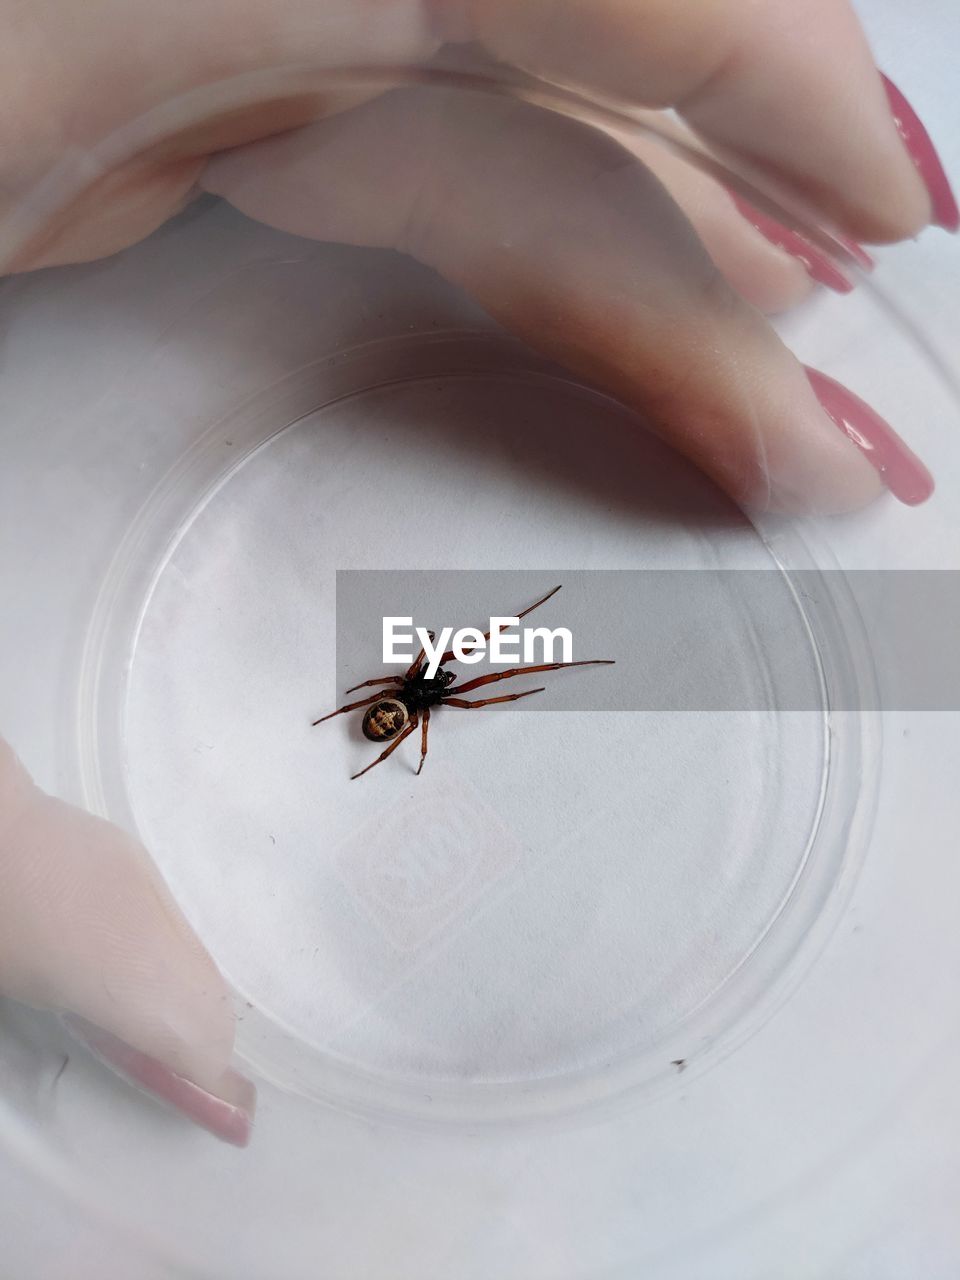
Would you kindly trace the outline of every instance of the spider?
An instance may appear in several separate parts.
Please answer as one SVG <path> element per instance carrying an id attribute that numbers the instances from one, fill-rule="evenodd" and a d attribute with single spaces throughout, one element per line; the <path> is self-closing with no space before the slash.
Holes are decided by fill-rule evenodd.
<path id="1" fill-rule="evenodd" d="M 373 762 L 352 776 L 351 780 L 358 778 L 389 757 L 401 742 L 421 726 L 421 756 L 417 776 L 422 770 L 428 748 L 428 731 L 431 709 L 441 705 L 465 709 L 476 709 L 495 704 L 509 702 L 543 691 L 545 687 L 479 700 L 470 700 L 457 696 L 497 681 L 518 675 L 586 665 L 612 665 L 614 660 L 588 660 L 550 663 L 517 667 L 491 673 L 456 686 L 457 673 L 443 670 L 443 664 L 454 659 L 453 650 L 446 651 L 440 658 L 440 665 L 434 678 L 425 675 L 425 651 L 423 647 L 405 674 L 391 674 L 364 681 L 345 692 L 349 693 L 373 685 L 394 685 L 395 689 L 383 688 L 368 697 L 345 705 L 313 722 L 314 727 L 334 717 L 366 706 L 362 722 L 362 732 L 367 739 L 376 742 L 389 741 L 389 745 Z M 559 585 L 515 617 L 521 619 L 542 605 L 560 590 Z M 429 632 L 432 643 L 435 633 Z M 488 631 L 483 640 L 490 640 Z"/>

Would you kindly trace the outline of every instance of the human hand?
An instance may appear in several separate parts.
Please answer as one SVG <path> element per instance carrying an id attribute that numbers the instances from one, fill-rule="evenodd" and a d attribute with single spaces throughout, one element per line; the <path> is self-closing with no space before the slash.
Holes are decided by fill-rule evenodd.
<path id="1" fill-rule="evenodd" d="M 79 9 L 68 0 L 0 1 L 7 40 L 0 54 L 0 82 L 8 107 L 0 116 L 0 186 L 14 202 L 71 146 L 85 148 L 172 97 L 229 81 L 225 96 L 104 174 L 21 254 L 16 269 L 96 258 L 139 240 L 179 209 L 199 187 L 222 195 L 247 213 L 298 234 L 409 251 L 473 293 L 498 319 L 538 348 L 612 390 L 743 503 L 785 509 L 847 510 L 873 499 L 886 483 L 906 501 L 923 500 L 931 485 L 920 463 L 865 409 L 822 382 L 813 384 L 757 310 L 788 306 L 811 286 L 805 268 L 754 231 L 723 188 L 641 137 L 605 134 L 527 103 L 431 88 L 401 89 L 352 103 L 255 78 L 278 66 L 399 64 L 427 59 L 446 39 L 478 39 L 494 57 L 534 74 L 651 109 L 674 105 L 714 150 L 817 208 L 842 234 L 874 242 L 912 236 L 929 221 L 956 222 L 946 182 L 913 130 L 913 156 L 897 133 L 883 86 L 851 12 L 840 0 L 809 0 L 802 12 L 781 0 L 723 0 L 687 7 L 646 0 L 572 0 L 561 11 L 542 0 L 467 0 L 457 5 L 304 0 L 130 4 L 128 0 L 98 0 Z M 31 1004 L 71 1010 L 126 1043 L 97 1039 L 99 1051 L 224 1135 L 241 1141 L 249 1129 L 250 1094 L 229 1068 L 234 1026 L 225 985 L 134 840 L 37 792 L 0 746 L 0 985 Z M 825 414 L 814 387 L 872 448 L 869 460 Z"/>
<path id="2" fill-rule="evenodd" d="M 855 509 L 889 487 L 906 502 L 921 501 L 933 486 L 921 464 L 863 404 L 819 379 L 813 384 L 748 302 L 777 310 L 809 287 L 802 266 L 758 235 L 721 186 L 642 138 L 628 139 L 640 165 L 599 133 L 525 103 L 431 89 L 395 92 L 345 112 L 343 97 L 303 87 L 302 68 L 420 64 L 449 39 L 479 42 L 504 64 L 635 107 L 675 107 L 703 140 L 747 174 L 773 180 L 851 238 L 884 242 L 915 234 L 930 219 L 955 227 L 957 206 L 922 128 L 897 99 L 904 145 L 856 19 L 845 1 L 719 0 L 687 7 L 650 0 L 572 0 L 559 11 L 545 0 L 389 0 L 290 0 L 141 5 L 101 0 L 78 11 L 68 0 L 42 0 L 26 9 L 4 0 L 11 32 L 0 61 L 9 108 L 0 118 L 7 191 L 24 191 L 69 147 L 85 147 L 179 94 L 194 95 L 178 124 L 170 117 L 159 138 L 105 174 L 20 255 L 18 268 L 96 257 L 137 240 L 181 207 L 200 185 L 279 227 L 312 236 L 404 248 L 466 287 L 509 328 L 642 410 L 651 425 L 744 504 L 787 511 Z M 843 289 L 842 276 L 815 248 L 792 242 L 817 275 Z M 216 98 L 195 97 L 216 84 Z"/>

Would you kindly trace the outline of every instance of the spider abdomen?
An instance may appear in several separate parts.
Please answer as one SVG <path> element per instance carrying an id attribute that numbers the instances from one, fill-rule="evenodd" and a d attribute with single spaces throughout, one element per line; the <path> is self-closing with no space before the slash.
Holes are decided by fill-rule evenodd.
<path id="1" fill-rule="evenodd" d="M 405 704 L 397 698 L 383 698 L 372 704 L 365 712 L 362 723 L 362 732 L 367 739 L 373 741 L 387 741 L 397 736 L 406 726 L 409 720 L 409 711 Z"/>

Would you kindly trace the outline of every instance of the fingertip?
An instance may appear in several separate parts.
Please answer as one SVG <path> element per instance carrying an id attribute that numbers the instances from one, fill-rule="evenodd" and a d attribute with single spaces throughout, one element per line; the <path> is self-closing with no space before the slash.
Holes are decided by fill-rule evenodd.
<path id="1" fill-rule="evenodd" d="M 256 1105 L 256 1089 L 252 1082 L 231 1068 L 225 1069 L 212 1089 L 203 1088 L 188 1077 L 173 1071 L 170 1067 L 77 1015 L 65 1014 L 63 1020 L 73 1034 L 99 1059 L 127 1081 L 156 1099 L 167 1104 L 191 1121 L 231 1145 L 244 1148 L 250 1142 Z"/>
<path id="2" fill-rule="evenodd" d="M 31 788 L 15 819 L 0 835 L 0 870 L 6 895 L 0 901 L 0 967 L 4 993 L 36 1007 L 72 1012 L 199 1087 L 215 1093 L 234 1052 L 235 1020 L 230 991 L 214 962 L 180 912 L 141 844 L 113 825 Z"/>
<path id="3" fill-rule="evenodd" d="M 753 229 L 759 239 L 778 252 L 761 256 L 755 247 L 752 270 L 747 267 L 732 281 L 742 294 L 767 314 L 778 314 L 797 304 L 819 284 L 839 294 L 849 294 L 854 288 L 854 282 L 837 263 L 807 237 L 762 211 L 735 191 L 729 190 L 727 194 L 742 221 Z"/>
<path id="4" fill-rule="evenodd" d="M 927 191 L 930 207 L 929 221 L 953 234 L 960 228 L 960 210 L 948 177 L 932 140 L 921 120 L 901 90 L 885 75 L 881 73 L 881 79 L 897 131 Z"/>
<path id="5" fill-rule="evenodd" d="M 840 430 L 824 409 L 799 366 L 790 357 L 791 367 L 779 369 L 776 393 L 784 417 L 765 422 L 764 445 L 765 484 L 762 494 L 762 509 L 784 515 L 838 515 L 860 510 L 876 501 L 884 493 L 884 484 L 879 474 L 852 439 Z"/>
<path id="6" fill-rule="evenodd" d="M 905 505 L 914 506 L 922 504 L 932 496 L 935 486 L 934 478 L 925 465 L 893 428 L 877 411 L 844 385 L 815 369 L 807 368 L 805 372 L 819 403 L 831 421 L 844 436 L 853 443 L 892 494 Z"/>

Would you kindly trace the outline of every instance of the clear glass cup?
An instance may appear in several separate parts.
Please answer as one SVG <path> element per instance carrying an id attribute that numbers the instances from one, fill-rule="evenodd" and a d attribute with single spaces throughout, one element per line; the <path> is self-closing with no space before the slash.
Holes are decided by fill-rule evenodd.
<path id="1" fill-rule="evenodd" d="M 204 195 L 144 243 L 104 262 L 3 280 L 5 429 L 3 590 L 11 621 L 2 638 L 2 727 L 44 787 L 137 832 L 236 995 L 238 1065 L 259 1090 L 255 1137 L 244 1152 L 219 1144 L 109 1072 L 52 1015 L 0 1003 L 0 1131 L 10 1203 L 49 1204 L 77 1250 L 24 1208 L 15 1246 L 49 1275 L 78 1274 L 350 1280 L 397 1276 L 700 1274 L 698 1259 L 752 1247 L 814 1160 L 801 1142 L 777 1143 L 775 1073 L 805 1034 L 826 1057 L 850 1025 L 806 1025 L 810 966 L 850 917 L 864 856 L 909 814 L 915 773 L 902 762 L 903 734 L 925 732 L 908 713 L 862 711 L 875 678 L 872 640 L 843 586 L 847 570 L 953 568 L 960 415 L 955 372 L 909 306 L 926 246 L 898 247 L 870 278 L 846 245 L 781 198 L 723 170 L 724 181 L 808 236 L 858 280 L 850 298 L 818 293 L 777 325 L 800 358 L 866 395 L 934 469 L 943 497 L 916 511 L 886 503 L 861 518 L 785 518 L 745 513 L 650 435 L 631 408 L 513 337 L 455 286 L 409 256 L 281 234 Z M 554 570 L 641 569 L 823 574 L 829 589 L 793 619 L 821 678 L 819 706 L 783 711 L 768 655 L 742 650 L 743 670 L 770 694 L 770 711 L 558 712 L 441 729 L 424 777 L 383 769 L 365 790 L 348 780 L 359 740 L 345 727 L 320 738 L 309 720 L 337 699 L 334 603 L 338 569 L 523 570 L 552 587 Z M 458 55 L 426 65 L 275 68 L 277 95 L 446 95 L 470 116 L 508 100 L 659 145 L 716 174 L 716 163 L 679 143 L 670 125 Z M 210 99 L 193 94 L 63 161 L 7 219 L 0 242 L 8 262 L 112 166 L 206 114 Z M 793 1133 L 830 1126 L 838 1150 L 870 1115 L 845 1082 L 831 1086 L 812 1071 L 791 1097 Z M 211 91 L 230 109 L 264 87 L 261 74 Z M 744 1208 L 775 1201 L 759 1225 Z M 845 976 L 871 991 L 852 960 Z"/>

